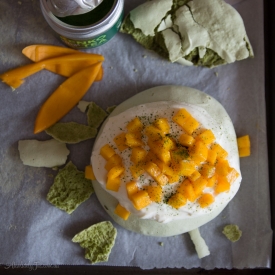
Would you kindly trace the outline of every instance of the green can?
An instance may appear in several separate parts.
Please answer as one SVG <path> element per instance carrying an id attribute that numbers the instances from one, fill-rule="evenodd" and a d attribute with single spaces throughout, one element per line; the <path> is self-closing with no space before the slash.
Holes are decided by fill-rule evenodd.
<path id="1" fill-rule="evenodd" d="M 118 31 L 119 31 L 123 18 L 124 0 L 103 0 L 101 4 L 91 11 L 85 14 L 75 15 L 64 17 L 56 17 L 51 11 L 48 6 L 48 0 L 40 0 L 41 9 L 44 17 L 50 26 L 59 36 L 62 41 L 68 46 L 75 49 L 84 49 L 95 48 L 104 44 L 111 40 Z"/>

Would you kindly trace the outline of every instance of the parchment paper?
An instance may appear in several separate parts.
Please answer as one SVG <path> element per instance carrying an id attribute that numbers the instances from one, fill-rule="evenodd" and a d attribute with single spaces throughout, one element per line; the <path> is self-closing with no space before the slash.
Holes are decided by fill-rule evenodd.
<path id="1" fill-rule="evenodd" d="M 105 109 L 110 106 L 115 105 L 144 90 L 159 85 L 181 85 L 196 88 L 209 94 L 221 102 L 231 117 L 238 137 L 249 133 L 252 146 L 252 156 L 240 159 L 243 179 L 239 192 L 226 208 L 217 218 L 199 229 L 209 248 L 211 255 L 199 260 L 188 234 L 165 238 L 148 237 L 127 231 L 114 223 L 118 231 L 118 236 L 108 262 L 101 265 L 126 266 L 138 266 L 144 269 L 171 267 L 186 268 L 201 267 L 206 269 L 221 268 L 241 268 L 270 267 L 271 259 L 272 232 L 270 222 L 270 211 L 265 114 L 263 10 L 263 1 L 253 0 L 229 1 L 239 12 L 243 18 L 247 32 L 255 53 L 255 58 L 238 62 L 213 69 L 189 67 L 169 63 L 153 53 L 146 50 L 134 41 L 130 36 L 118 33 L 109 43 L 90 51 L 103 54 L 106 60 L 104 64 L 104 80 L 93 85 L 83 99 L 93 101 Z M 33 135 L 34 122 L 40 106 L 65 78 L 43 71 L 28 78 L 22 86 L 13 92 L 6 84 L 0 82 L 0 139 L 0 203 L 1 207 L 0 224 L 0 263 L 10 266 L 23 265 L 59 265 L 66 264 L 77 265 L 90 264 L 84 257 L 84 250 L 77 244 L 71 242 L 72 237 L 77 233 L 95 223 L 110 219 L 99 203 L 94 194 L 70 216 L 46 202 L 46 195 L 57 172 L 51 169 L 22 166 L 17 148 L 19 139 L 32 139 L 45 140 L 51 138 L 44 133 Z M 11 68 L 30 63 L 20 52 L 25 46 L 33 44 L 45 44 L 62 45 L 59 39 L 47 24 L 42 16 L 38 1 L 26 0 L 16 1 L 1 0 L 0 5 L 0 74 Z M 94 140 L 90 140 L 74 145 L 68 145 L 70 152 L 69 158 L 82 170 L 89 162 Z M 242 238 L 236 243 L 232 243 L 223 236 L 222 230 L 225 225 L 230 223 L 237 224 L 243 232 Z M 61 121 L 86 122 L 86 115 L 75 108 Z M 144 1 L 140 0 L 125 0 L 125 14 Z"/>

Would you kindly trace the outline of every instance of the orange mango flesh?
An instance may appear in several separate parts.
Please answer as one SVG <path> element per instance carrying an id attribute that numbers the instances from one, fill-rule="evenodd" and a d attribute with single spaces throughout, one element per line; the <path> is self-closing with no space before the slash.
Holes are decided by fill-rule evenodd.
<path id="1" fill-rule="evenodd" d="M 73 108 L 85 94 L 93 83 L 101 67 L 101 63 L 100 62 L 96 64 L 82 70 L 70 77 L 57 88 L 41 107 L 38 114 L 35 122 L 34 133 L 38 133 L 48 128 L 57 122 Z M 81 83 L 81 85 L 78 84 Z"/>
<path id="2" fill-rule="evenodd" d="M 85 178 L 88 179 L 92 180 L 96 180 L 93 170 L 92 165 L 87 165 L 85 168 Z"/>
<path id="3" fill-rule="evenodd" d="M 250 139 L 249 135 L 245 135 L 245 136 L 238 137 L 237 140 L 239 155 L 241 157 L 245 157 L 250 156 L 251 152 L 251 146 Z"/>
<path id="4" fill-rule="evenodd" d="M 88 59 L 92 64 L 96 66 L 100 65 L 97 70 L 93 80 L 94 82 L 98 74 L 101 69 L 101 64 L 100 62 L 104 61 L 104 57 L 96 55 L 97 56 L 91 55 L 87 56 L 87 55 L 76 53 L 78 54 L 72 54 L 68 55 L 60 56 L 54 58 L 43 60 L 39 62 L 30 64 L 13 69 L 10 70 L 0 75 L 0 79 L 5 83 L 15 89 L 19 87 L 23 82 L 24 84 L 24 79 L 35 73 L 40 71 L 48 66 L 56 66 L 62 64 L 65 68 L 65 66 L 69 67 L 80 62 L 87 62 Z M 84 72 L 84 70 L 76 72 L 73 76 L 80 72 Z M 86 69 L 91 67 L 90 64 Z M 84 79 L 83 84 L 85 84 L 84 81 Z"/>
<path id="5" fill-rule="evenodd" d="M 69 77 L 81 70 L 85 68 L 94 64 L 99 61 L 103 61 L 101 56 L 97 54 L 88 53 L 84 53 L 76 50 L 64 47 L 49 45 L 31 45 L 26 47 L 22 51 L 22 53 L 31 60 L 35 62 L 38 62 L 66 55 L 75 54 L 82 54 L 87 56 L 88 58 L 80 61 L 77 61 L 72 64 L 69 64 L 65 62 L 60 64 L 46 64 L 45 69 L 54 73 L 61 75 L 65 77 Z M 103 69 L 102 66 L 98 75 L 94 81 L 100 81 L 103 76 Z M 91 55 L 97 58 L 94 60 L 89 58 Z"/>
<path id="6" fill-rule="evenodd" d="M 141 210 L 152 202 L 159 203 L 164 201 L 163 187 L 167 184 L 178 184 L 176 192 L 168 198 L 167 204 L 176 209 L 182 208 L 188 201 L 197 203 L 203 208 L 207 207 L 215 201 L 215 196 L 222 192 L 228 192 L 231 185 L 238 178 L 239 174 L 234 168 L 230 167 L 227 160 L 228 152 L 221 146 L 215 142 L 215 137 L 212 131 L 207 129 L 202 131 L 198 134 L 194 134 L 194 129 L 197 129 L 199 124 L 185 109 L 181 109 L 172 117 L 173 122 L 181 126 L 185 132 L 176 140 L 170 136 L 170 132 L 171 127 L 166 119 L 160 117 L 154 122 L 144 127 L 139 118 L 135 118 L 129 122 L 124 132 L 113 138 L 119 152 L 129 147 L 131 153 L 129 154 L 131 163 L 130 170 L 134 180 L 125 184 L 128 196 L 137 210 Z M 145 173 L 152 178 L 155 183 L 139 188 L 137 182 L 140 176 Z M 206 188 L 212 188 L 212 193 L 205 193 Z M 141 138 L 144 132 L 147 143 Z M 133 140 L 127 141 L 127 134 Z M 103 156 L 106 160 L 106 156 L 103 153 Z M 189 122 L 192 121 L 193 127 Z M 148 146 L 149 150 L 144 147 Z"/>
<path id="7" fill-rule="evenodd" d="M 64 47 L 57 46 L 51 45 L 32 45 L 25 47 L 22 51 L 23 54 L 30 59 L 35 62 L 41 61 L 47 59 L 57 57 L 62 55 L 80 53 L 76 50 Z"/>
<path id="8" fill-rule="evenodd" d="M 130 212 L 125 208 L 119 204 L 118 204 L 115 209 L 114 212 L 116 214 L 124 220 L 127 220 L 129 217 L 130 216 Z"/>

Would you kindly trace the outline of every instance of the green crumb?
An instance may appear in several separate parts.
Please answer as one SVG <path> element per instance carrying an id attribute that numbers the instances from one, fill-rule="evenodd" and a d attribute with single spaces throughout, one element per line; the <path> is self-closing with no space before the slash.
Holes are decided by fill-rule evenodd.
<path id="1" fill-rule="evenodd" d="M 161 246 L 164 246 L 164 243 L 163 242 L 159 242 L 160 247 Z"/>
<path id="2" fill-rule="evenodd" d="M 91 261 L 91 263 L 105 262 L 108 261 L 109 256 L 114 245 L 117 234 L 117 230 L 112 224 L 112 223 L 108 221 L 104 221 L 91 226 L 88 228 L 82 231 L 73 237 L 72 242 L 79 243 L 81 247 L 85 249 L 85 258 Z"/>
<path id="3" fill-rule="evenodd" d="M 118 106 L 114 105 L 109 107 L 106 109 L 106 110 L 108 114 L 109 114 Z"/>
<path id="4" fill-rule="evenodd" d="M 70 122 L 66 123 L 57 123 L 50 127 L 46 130 L 46 133 L 51 136 L 55 139 L 59 141 L 64 143 L 73 144 L 78 143 L 85 140 L 90 139 L 95 137 L 97 133 L 97 129 L 95 128 L 74 122 Z"/>
<path id="5" fill-rule="evenodd" d="M 108 115 L 104 110 L 93 102 L 91 102 L 88 106 L 87 112 L 88 124 L 91 127 L 98 128 L 104 120 Z"/>
<path id="6" fill-rule="evenodd" d="M 82 203 L 87 200 L 94 191 L 91 181 L 85 178 L 84 172 L 78 170 L 72 162 L 69 162 L 64 168 L 59 171 L 54 180 L 54 182 L 49 191 L 47 195 L 47 200 L 52 204 L 58 208 L 65 211 L 70 214 Z"/>
<path id="7" fill-rule="evenodd" d="M 237 225 L 229 224 L 231 225 L 226 225 L 224 228 L 222 232 L 230 241 L 235 242 L 239 240 L 242 235 L 242 232 Z"/>

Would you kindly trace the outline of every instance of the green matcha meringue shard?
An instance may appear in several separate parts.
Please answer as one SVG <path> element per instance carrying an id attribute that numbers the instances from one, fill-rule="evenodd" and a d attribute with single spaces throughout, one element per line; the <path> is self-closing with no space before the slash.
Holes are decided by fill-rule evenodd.
<path id="1" fill-rule="evenodd" d="M 114 245 L 117 234 L 117 231 L 110 221 L 104 221 L 103 222 L 97 223 L 82 231 L 73 237 L 72 242 L 79 243 L 81 247 L 85 249 L 85 258 L 89 260 L 94 264 L 100 262 L 104 262 L 108 261 L 109 256 Z"/>
<path id="2" fill-rule="evenodd" d="M 222 0 L 176 0 L 172 1 L 155 0 L 151 0 L 139 6 L 130 12 L 124 21 L 121 28 L 121 32 L 131 34 L 135 40 L 146 48 L 156 52 L 165 58 L 172 62 L 177 62 L 184 65 L 192 65 L 212 67 L 233 62 L 255 56 L 248 38 L 242 18 L 234 8 Z"/>
<path id="3" fill-rule="evenodd" d="M 87 200 L 94 191 L 91 181 L 85 178 L 84 172 L 78 170 L 75 165 L 70 161 L 64 168 L 59 171 L 54 180 L 54 182 L 49 191 L 47 195 L 47 200 L 52 204 L 58 208 L 70 214 L 82 203 Z"/>

